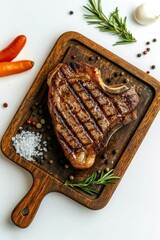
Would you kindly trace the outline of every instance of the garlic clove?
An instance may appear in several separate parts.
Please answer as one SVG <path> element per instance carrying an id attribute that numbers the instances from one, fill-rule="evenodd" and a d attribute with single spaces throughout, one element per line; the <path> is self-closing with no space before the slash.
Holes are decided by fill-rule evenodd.
<path id="1" fill-rule="evenodd" d="M 144 4 L 142 4 L 136 8 L 136 9 L 134 13 L 134 19 L 140 24 L 144 25 L 148 25 L 155 22 L 160 16 L 160 15 L 156 13 L 157 10 L 154 5 L 153 7 L 152 4 L 142 3 Z"/>

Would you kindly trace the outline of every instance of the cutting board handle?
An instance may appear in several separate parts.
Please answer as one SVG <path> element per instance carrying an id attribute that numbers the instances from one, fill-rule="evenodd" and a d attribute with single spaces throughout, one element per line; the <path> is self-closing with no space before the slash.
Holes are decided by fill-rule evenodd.
<path id="1" fill-rule="evenodd" d="M 46 194 L 52 191 L 54 191 L 54 182 L 52 178 L 52 182 L 49 175 L 45 173 L 41 172 L 42 173 L 39 172 L 37 176 L 34 179 L 33 184 L 30 190 L 24 197 L 20 202 L 15 208 L 12 213 L 12 215 L 11 217 L 13 222 L 19 227 L 24 228 L 28 227 L 34 218 L 37 211 L 43 198 L 47 195 Z"/>

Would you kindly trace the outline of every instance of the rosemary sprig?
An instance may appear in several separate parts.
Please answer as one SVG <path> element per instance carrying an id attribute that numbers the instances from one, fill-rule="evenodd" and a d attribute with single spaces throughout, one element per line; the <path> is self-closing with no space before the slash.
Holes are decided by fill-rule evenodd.
<path id="1" fill-rule="evenodd" d="M 101 0 L 97 0 L 97 4 L 95 0 L 88 0 L 89 2 L 90 3 L 86 5 L 88 6 L 83 6 L 88 12 L 89 10 L 89 14 L 84 14 L 85 19 L 86 19 L 88 24 L 95 24 L 100 31 L 105 32 L 110 32 L 119 36 L 122 40 L 115 43 L 114 45 L 118 45 L 131 43 L 136 42 L 136 39 L 132 36 L 131 32 L 127 30 L 126 21 L 127 21 L 127 17 L 126 16 L 123 20 L 119 15 L 119 11 L 118 7 L 112 12 L 110 14 L 108 19 L 103 12 L 101 4 Z"/>
<path id="2" fill-rule="evenodd" d="M 86 179 L 85 180 L 78 183 L 72 183 L 68 180 L 65 181 L 64 185 L 72 187 L 77 187 L 82 190 L 86 192 L 91 195 L 93 195 L 98 192 L 97 190 L 93 188 L 96 185 L 104 185 L 116 183 L 112 180 L 115 179 L 119 179 L 120 177 L 114 175 L 113 173 L 113 169 L 109 170 L 111 171 L 107 171 L 109 172 L 102 171 L 99 176 L 97 172 L 93 172 L 91 176 L 90 176 Z"/>

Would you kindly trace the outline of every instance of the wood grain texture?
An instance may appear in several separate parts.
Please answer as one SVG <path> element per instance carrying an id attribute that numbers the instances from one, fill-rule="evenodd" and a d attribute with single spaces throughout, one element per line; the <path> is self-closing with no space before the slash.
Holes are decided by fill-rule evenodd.
<path id="1" fill-rule="evenodd" d="M 53 192 L 53 189 L 56 189 L 56 184 L 53 178 L 53 181 L 51 181 L 48 175 L 43 173 L 42 170 L 40 173 L 36 168 L 34 171 L 34 175 L 36 176 L 34 179 L 33 184 L 30 190 L 26 195 L 16 207 L 13 211 L 12 216 L 11 216 L 14 223 L 18 226 L 20 225 L 23 228 L 27 227 L 30 224 L 34 217 L 44 196 L 52 190 Z M 54 185 L 53 187 L 53 183 L 55 183 Z"/>
<path id="2" fill-rule="evenodd" d="M 114 54 L 78 33 L 74 32 L 67 32 L 60 37 L 54 46 L 32 85 L 24 99 L 7 129 L 2 139 L 2 151 L 12 161 L 29 171 L 33 177 L 33 186 L 27 194 L 15 208 L 12 214 L 12 221 L 18 226 L 24 228 L 28 226 L 32 221 L 37 211 L 42 200 L 47 193 L 54 191 L 60 192 L 89 208 L 94 209 L 99 209 L 103 207 L 107 204 L 118 185 L 118 183 L 99 188 L 99 193 L 93 196 L 88 195 L 80 190 L 71 188 L 64 185 L 65 181 L 71 174 L 75 176 L 75 181 L 79 181 L 90 175 L 94 171 L 99 169 L 102 170 L 107 167 L 115 169 L 114 174 L 122 178 L 125 172 L 158 112 L 160 105 L 160 85 L 158 81 Z M 52 148 L 49 156 L 55 164 L 51 165 L 46 161 L 42 164 L 28 161 L 18 155 L 12 145 L 12 138 L 18 131 L 19 127 L 24 126 L 27 119 L 31 117 L 34 112 L 33 107 L 37 101 L 44 106 L 43 113 L 45 118 L 48 119 L 48 124 L 50 124 L 50 119 L 47 107 L 47 95 L 48 89 L 46 81 L 48 73 L 60 62 L 67 62 L 71 61 L 73 56 L 76 56 L 76 61 L 81 61 L 86 62 L 100 69 L 104 80 L 111 79 L 111 84 L 122 82 L 127 78 L 136 88 L 141 100 L 138 109 L 138 119 L 134 122 L 116 132 L 112 137 L 107 147 L 104 152 L 107 156 L 107 160 L 102 158 L 97 160 L 94 166 L 90 169 L 84 171 L 73 169 L 71 165 L 68 170 L 64 168 L 64 163 L 68 164 L 54 134 L 53 127 L 44 134 L 49 134 L 53 132 L 52 139 Z M 121 76 L 115 77 L 115 71 L 119 73 L 123 72 L 126 76 Z M 116 154 L 112 154 L 115 149 L 119 150 Z"/>

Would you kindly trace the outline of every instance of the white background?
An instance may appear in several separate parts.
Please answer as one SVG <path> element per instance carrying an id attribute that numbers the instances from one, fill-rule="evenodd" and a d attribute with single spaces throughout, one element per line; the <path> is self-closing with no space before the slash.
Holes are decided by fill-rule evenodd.
<path id="1" fill-rule="evenodd" d="M 159 155 L 160 143 L 160 114 L 158 114 L 148 133 L 136 154 L 113 196 L 105 208 L 96 211 L 88 209 L 63 195 L 56 193 L 51 193 L 44 199 L 36 216 L 31 225 L 25 229 L 21 229 L 15 226 L 10 219 L 11 212 L 24 195 L 28 192 L 32 184 L 32 177 L 27 172 L 10 161 L 0 151 L 0 239 L 7 240 L 76 240 L 102 239 L 119 240 L 160 240 L 160 176 L 159 172 L 160 166 L 160 159 Z M 50 0 L 29 0 L 25 1 L 19 0 L 5 0 L 1 1 L 0 28 L 0 49 L 2 49 L 19 34 L 25 34 L 27 37 L 27 42 L 23 50 L 16 59 L 30 59 L 35 61 L 35 65 L 32 70 L 24 73 L 0 79 L 0 138 L 1 138 L 21 102 L 36 76 L 58 37 L 63 33 L 67 31 L 77 31 L 88 37 L 144 71 L 150 70 L 151 65 L 156 65 L 156 69 L 151 71 L 152 76 L 160 80 L 160 20 L 149 26 L 142 26 L 138 24 L 133 20 L 132 15 L 137 5 L 141 4 L 141 1 L 135 0 L 126 1 L 122 0 L 102 0 L 103 8 L 106 15 L 112 11 L 118 6 L 121 17 L 128 16 L 127 25 L 138 41 L 133 44 L 125 46 L 111 46 L 119 38 L 108 33 L 101 33 L 93 26 L 87 25 L 83 17 L 84 12 L 83 5 L 88 2 L 85 0 L 60 0 L 56 1 Z M 148 55 L 137 59 L 136 54 L 146 49 L 145 41 L 152 41 L 153 38 L 157 38 L 157 42 L 150 45 L 151 50 Z M 8 102 L 8 108 L 3 108 L 3 102 Z M 73 15 L 67 14 L 71 10 L 75 11 Z M 160 7 L 158 0 L 153 3 Z"/>

